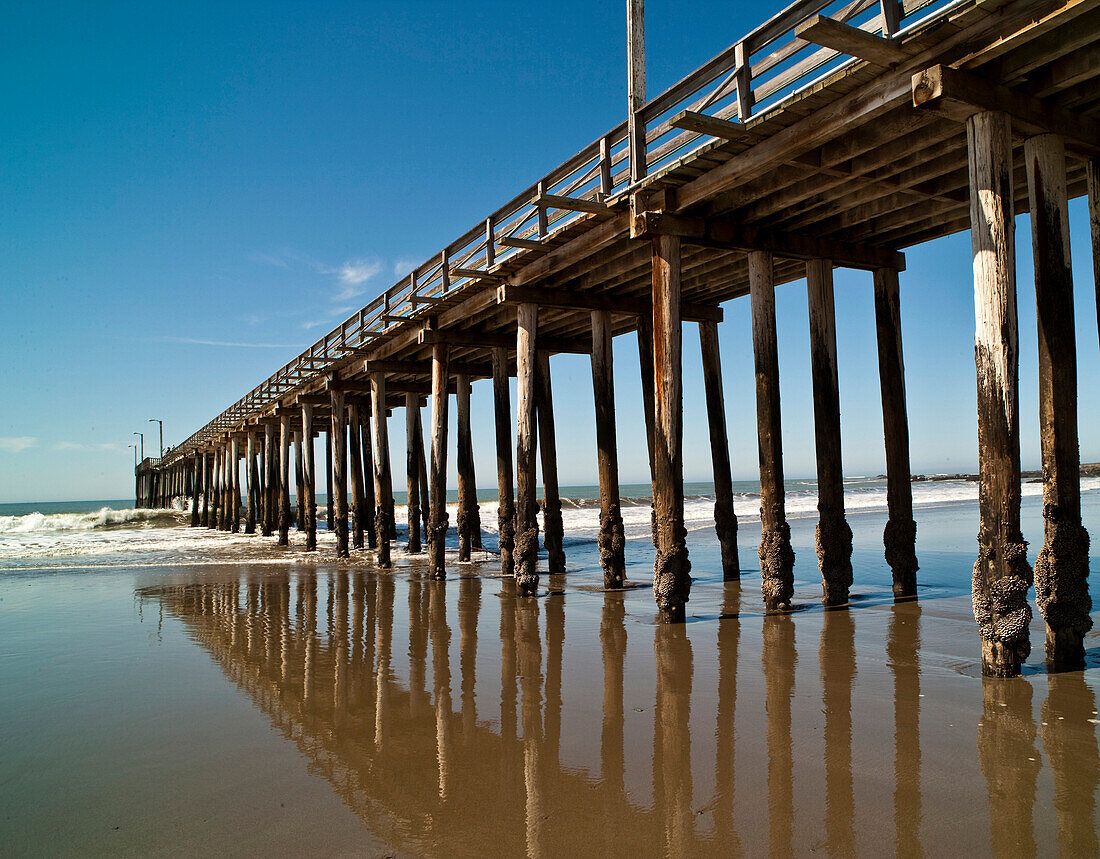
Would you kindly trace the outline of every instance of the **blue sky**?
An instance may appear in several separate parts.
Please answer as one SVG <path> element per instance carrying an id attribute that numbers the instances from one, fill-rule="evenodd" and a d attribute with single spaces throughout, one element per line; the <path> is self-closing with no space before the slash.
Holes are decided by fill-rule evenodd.
<path id="1" fill-rule="evenodd" d="M 622 1 L 560 0 L 554 3 L 17 3 L 7 5 L 0 41 L 0 118 L 4 153 L 0 256 L 0 502 L 128 497 L 132 491 L 132 431 L 146 431 L 146 452 L 155 451 L 155 417 L 164 418 L 166 444 L 178 442 L 396 279 L 409 262 L 421 261 L 622 118 L 625 107 L 625 16 Z M 901 286 L 914 471 L 974 470 L 976 462 L 970 239 L 964 234 L 910 250 Z M 845 469 L 854 476 L 884 469 L 870 275 L 837 271 L 836 287 Z M 646 11 L 649 92 L 657 93 L 752 28 L 781 4 L 734 4 L 695 0 L 649 0 Z M 791 283 L 777 293 L 787 476 L 811 476 L 814 469 L 805 287 Z M 727 409 L 735 477 L 756 478 L 755 411 L 747 300 L 729 303 L 721 329 Z M 1091 383 L 1100 368 L 1085 206 L 1074 200 L 1071 217 L 1077 304 L 1082 458 L 1100 461 L 1100 423 Z M 562 483 L 595 481 L 590 371 L 585 358 L 554 358 Z M 1017 219 L 1024 467 L 1038 466 L 1035 322 L 1027 217 Z M 615 341 L 622 481 L 647 481 L 634 338 Z M 696 330 L 685 324 L 685 472 L 688 479 L 710 478 Z M 478 484 L 494 485 L 489 382 L 474 385 Z M 398 412 L 392 426 L 394 462 L 403 462 L 403 420 Z"/>

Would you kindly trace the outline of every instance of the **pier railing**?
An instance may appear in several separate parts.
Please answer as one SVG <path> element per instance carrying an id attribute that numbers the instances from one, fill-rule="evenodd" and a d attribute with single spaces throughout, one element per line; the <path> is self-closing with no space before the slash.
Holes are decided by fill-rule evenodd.
<path id="1" fill-rule="evenodd" d="M 188 454 L 258 412 L 269 408 L 285 394 L 338 362 L 384 340 L 406 323 L 422 321 L 469 290 L 495 281 L 500 265 L 541 245 L 581 219 L 599 217 L 637 187 L 694 156 L 700 148 L 730 139 L 713 130 L 743 125 L 776 110 L 829 75 L 859 60 L 796 37 L 797 28 L 819 15 L 892 39 L 943 16 L 969 0 L 798 0 L 647 103 L 638 112 L 637 119 L 645 131 L 637 151 L 631 152 L 624 120 L 458 237 L 246 394 L 165 457 L 166 463 Z M 745 136 L 746 146 L 754 140 L 750 123 Z M 631 174 L 647 177 L 632 184 Z"/>

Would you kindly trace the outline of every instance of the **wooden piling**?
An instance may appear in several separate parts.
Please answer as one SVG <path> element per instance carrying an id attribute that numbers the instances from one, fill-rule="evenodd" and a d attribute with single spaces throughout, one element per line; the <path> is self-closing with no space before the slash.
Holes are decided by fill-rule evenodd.
<path id="1" fill-rule="evenodd" d="M 611 317 L 609 311 L 592 311 L 591 318 L 593 345 L 591 359 L 595 413 L 598 475 L 600 490 L 600 525 L 597 540 L 605 588 L 621 588 L 625 582 L 625 537 L 621 512 L 617 453 Z"/>
<path id="2" fill-rule="evenodd" d="M 1011 132 L 1008 114 L 989 111 L 975 114 L 967 120 L 971 226 L 973 252 L 976 325 L 975 345 L 979 454 L 979 555 L 973 575 L 973 606 L 983 645 L 982 669 L 987 676 L 1015 676 L 1030 652 L 1028 625 L 1032 615 L 1026 594 L 1032 582 L 1032 571 L 1026 559 L 1026 545 L 1020 529 L 1020 463 L 1018 405 L 1018 341 L 1016 301 Z"/>
<path id="3" fill-rule="evenodd" d="M 200 523 L 199 506 L 200 469 L 202 461 L 201 456 L 196 449 L 193 458 L 193 473 L 191 491 L 191 512 L 190 527 L 198 527 Z"/>
<path id="4" fill-rule="evenodd" d="M 407 551 L 411 554 L 420 553 L 422 549 L 420 531 L 420 513 L 419 446 L 417 440 L 420 435 L 419 414 L 419 396 L 415 393 L 406 393 L 405 398 L 407 455 L 406 460 L 407 509 L 408 537 Z"/>
<path id="5" fill-rule="evenodd" d="M 679 237 L 661 235 L 652 239 L 653 354 L 654 362 L 654 506 L 657 525 L 657 548 L 654 569 L 654 596 L 664 621 L 683 622 L 691 585 L 684 515 L 682 463 L 681 286 L 681 245 Z"/>
<path id="6" fill-rule="evenodd" d="M 376 496 L 374 478 L 373 438 L 370 404 L 361 401 L 359 411 L 359 428 L 363 475 L 363 503 L 362 516 L 367 548 L 377 549 L 377 541 L 375 521 Z"/>
<path id="7" fill-rule="evenodd" d="M 376 504 L 375 511 L 375 532 L 377 536 L 377 565 L 382 568 L 389 568 L 391 564 L 391 551 L 390 542 L 394 529 L 394 508 L 386 410 L 386 375 L 381 372 L 371 372 L 370 377 L 374 443 L 374 459 Z"/>
<path id="8" fill-rule="evenodd" d="M 823 586 L 823 603 L 827 606 L 847 604 L 852 578 L 852 532 L 845 518 L 839 387 L 836 351 L 835 309 L 831 260 L 813 259 L 806 264 L 817 471 L 819 520 L 816 530 L 815 545 Z"/>
<path id="9" fill-rule="evenodd" d="M 256 527 L 262 520 L 263 502 L 263 489 L 262 470 L 259 464 L 262 448 L 262 438 L 258 432 L 250 432 L 250 438 L 254 441 L 253 453 L 248 465 L 251 484 L 251 497 L 253 529 L 250 533 L 255 533 Z"/>
<path id="10" fill-rule="evenodd" d="M 301 532 L 305 531 L 305 515 L 304 508 L 305 500 L 303 466 L 302 462 L 303 454 L 303 438 L 301 432 L 295 431 L 294 437 L 295 481 L 296 496 L 295 501 L 295 526 L 297 531 Z"/>
<path id="11" fill-rule="evenodd" d="M 536 380 L 537 386 L 537 400 L 536 409 L 539 439 L 538 446 L 542 468 L 543 488 L 543 506 L 544 547 L 547 553 L 548 575 L 563 575 L 566 570 L 566 559 L 563 546 L 563 526 L 558 478 L 555 427 L 549 352 L 538 352 Z"/>
<path id="12" fill-rule="evenodd" d="M 738 524 L 733 502 L 732 476 L 726 423 L 717 322 L 705 321 L 699 323 L 699 333 L 705 396 L 707 407 L 715 499 L 714 514 L 716 531 L 720 546 L 724 581 L 739 580 L 740 572 L 737 544 Z"/>
<path id="13" fill-rule="evenodd" d="M 235 434 L 231 439 L 230 444 L 229 470 L 230 520 L 230 530 L 234 533 L 240 533 L 240 503 L 238 491 L 239 477 L 239 440 Z"/>
<path id="14" fill-rule="evenodd" d="M 480 519 L 477 501 L 473 454 L 470 407 L 471 388 L 469 378 L 464 374 L 456 374 L 457 437 L 458 505 L 457 523 L 459 538 L 459 561 L 470 561 L 472 547 L 480 548 Z"/>
<path id="15" fill-rule="evenodd" d="M 328 531 L 333 532 L 335 528 L 334 521 L 335 512 L 333 478 L 333 451 L 335 444 L 330 431 L 326 440 L 325 448 L 326 454 L 326 523 Z"/>
<path id="16" fill-rule="evenodd" d="M 537 422 L 537 344 L 538 308 L 536 304 L 522 303 L 517 307 L 517 450 L 516 461 L 517 483 L 516 526 L 514 558 L 517 594 L 523 596 L 535 595 L 538 584 L 538 532 L 536 482 Z"/>
<path id="17" fill-rule="evenodd" d="M 202 528 L 209 528 L 211 525 L 210 514 L 212 463 L 212 455 L 207 452 L 202 452 L 200 456 L 202 464 L 202 499 L 201 524 Z"/>
<path id="18" fill-rule="evenodd" d="M 249 430 L 246 439 L 246 454 L 245 469 L 247 492 L 247 505 L 246 510 L 245 533 L 254 535 L 256 526 L 256 490 L 254 469 L 255 463 L 255 434 Z"/>
<path id="19" fill-rule="evenodd" d="M 347 405 L 348 419 L 349 459 L 348 467 L 351 485 L 351 506 L 350 511 L 352 548 L 360 549 L 364 548 L 364 477 L 360 425 L 360 409 L 357 403 L 351 402 Z"/>
<path id="20" fill-rule="evenodd" d="M 654 405 L 655 401 L 653 347 L 653 332 L 651 315 L 638 316 L 637 338 L 638 342 L 643 414 L 646 436 L 649 471 L 651 478 L 651 540 L 653 545 L 657 547 L 657 523 L 654 499 L 656 492 L 652 477 L 655 473 L 654 452 Z"/>
<path id="21" fill-rule="evenodd" d="M 313 420 L 313 406 L 309 404 L 302 404 L 303 437 L 304 443 L 303 480 L 306 498 L 305 508 L 306 546 L 306 551 L 315 551 L 317 544 L 316 471 Z"/>
<path id="22" fill-rule="evenodd" d="M 264 498 L 263 525 L 261 531 L 262 536 L 268 537 L 272 536 L 276 523 L 275 509 L 276 505 L 277 469 L 275 451 L 275 425 L 273 420 L 266 420 L 264 424 Z"/>
<path id="23" fill-rule="evenodd" d="M 426 544 L 428 540 L 428 529 L 430 525 L 430 505 L 429 472 L 426 459 L 426 454 L 423 436 L 422 418 L 420 412 L 421 403 L 418 398 L 417 405 L 417 433 L 416 438 L 421 516 L 423 533 L 422 542 Z"/>
<path id="24" fill-rule="evenodd" d="M 222 448 L 219 443 L 214 450 L 212 476 L 212 507 L 211 526 L 217 530 L 224 530 L 224 509 L 222 503 Z"/>
<path id="25" fill-rule="evenodd" d="M 514 576 L 515 570 L 513 552 L 515 545 L 515 505 L 511 443 L 511 409 L 509 376 L 504 347 L 494 347 L 491 354 L 492 362 L 498 495 L 498 547 L 501 559 L 501 571 L 504 576 Z"/>
<path id="26" fill-rule="evenodd" d="M 1037 309 L 1040 437 L 1042 451 L 1044 544 L 1037 557 L 1034 569 L 1036 601 L 1047 625 L 1046 653 L 1049 664 L 1059 669 L 1084 668 L 1084 635 L 1093 627 L 1090 615 L 1092 604 L 1088 589 L 1089 557 L 1089 535 L 1081 523 L 1080 492 L 1080 467 L 1077 421 L 1077 378 L 1073 287 L 1066 182 L 1066 162 L 1063 140 L 1056 134 L 1044 134 L 1026 139 L 1024 149 L 1029 191 Z"/>
<path id="27" fill-rule="evenodd" d="M 279 526 L 278 545 L 283 546 L 289 545 L 289 534 L 291 514 L 290 499 L 290 418 L 288 414 L 282 414 L 279 419 L 280 434 L 279 447 L 278 528 Z"/>
<path id="28" fill-rule="evenodd" d="M 344 392 L 336 385 L 331 385 L 330 392 L 331 426 L 329 434 L 332 468 L 332 484 L 329 495 L 329 506 L 336 534 L 336 557 L 344 558 L 349 557 L 346 461 L 347 449 L 347 421 Z"/>
<path id="29" fill-rule="evenodd" d="M 430 499 L 428 536 L 430 573 L 434 579 L 441 580 L 446 578 L 445 555 L 445 544 L 448 521 L 446 502 L 447 413 L 448 403 L 449 347 L 444 343 L 435 343 L 432 348 L 432 371 L 431 394 L 432 405 Z"/>
<path id="30" fill-rule="evenodd" d="M 893 593 L 897 599 L 915 596 L 918 565 L 915 553 L 916 524 L 913 518 L 909 441 L 902 346 L 898 273 L 896 269 L 876 269 L 873 274 L 879 371 L 886 459 L 888 517 L 883 536 L 886 560 L 891 568 L 893 581 Z"/>
<path id="31" fill-rule="evenodd" d="M 757 408 L 762 537 L 758 553 L 761 564 L 762 590 L 766 610 L 770 612 L 788 608 L 793 594 L 793 575 L 794 553 L 791 547 L 789 526 L 786 521 L 782 450 L 779 374 L 776 330 L 773 263 L 772 253 L 754 250 L 748 254 Z"/>
<path id="32" fill-rule="evenodd" d="M 1089 160 L 1086 170 L 1087 200 L 1091 239 L 1098 332 L 1100 334 L 1100 157 L 1095 157 Z"/>

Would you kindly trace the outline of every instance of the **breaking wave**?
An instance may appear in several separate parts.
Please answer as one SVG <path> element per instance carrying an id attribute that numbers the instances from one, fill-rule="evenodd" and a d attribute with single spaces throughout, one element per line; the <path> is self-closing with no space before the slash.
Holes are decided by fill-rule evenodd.
<path id="1" fill-rule="evenodd" d="M 182 520 L 182 512 L 175 510 L 153 509 L 115 509 L 104 507 L 97 511 L 85 513 L 71 513 L 45 514 L 38 512 L 14 516 L 0 516 L 0 533 L 7 534 L 46 532 L 61 532 L 107 530 L 120 528 L 167 527 L 178 525 Z"/>

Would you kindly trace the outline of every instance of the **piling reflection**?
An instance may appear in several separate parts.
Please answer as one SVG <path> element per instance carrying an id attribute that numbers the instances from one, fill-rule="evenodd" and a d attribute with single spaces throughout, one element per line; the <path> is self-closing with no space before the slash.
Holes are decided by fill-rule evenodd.
<path id="1" fill-rule="evenodd" d="M 402 853 L 480 852 L 537 855 L 577 853 L 697 855 L 792 854 L 812 849 L 845 856 L 893 839 L 896 855 L 921 856 L 926 799 L 921 793 L 921 610 L 916 602 L 894 604 L 886 620 L 885 648 L 894 698 L 879 705 L 889 730 L 865 737 L 856 702 L 863 687 L 855 634 L 869 616 L 843 610 L 821 613 L 816 665 L 799 667 L 798 650 L 815 646 L 790 615 L 744 614 L 739 583 L 721 584 L 719 618 L 713 625 L 653 625 L 631 616 L 624 591 L 584 596 L 557 589 L 538 599 L 517 599 L 513 581 L 489 584 L 474 577 L 440 582 L 414 572 L 402 579 L 361 570 L 307 570 L 220 582 L 202 582 L 147 590 L 195 639 L 372 830 Z M 1080 673 L 1028 680 L 986 681 L 977 755 L 990 799 L 990 845 L 994 853 L 1031 853 L 1038 847 L 1032 818 L 1043 751 L 1052 771 L 1061 850 L 1086 856 L 1098 852 L 1094 819 L 1100 757 L 1095 734 L 1095 698 Z M 893 792 L 882 791 L 880 814 L 856 807 L 860 774 L 853 766 L 854 749 L 884 739 L 893 754 Z M 567 601 L 598 617 L 598 627 L 570 633 Z M 807 683 L 795 708 L 796 676 L 820 675 L 821 701 L 807 699 Z M 1049 683 L 1036 720 L 1032 695 Z M 825 788 L 814 775 L 822 761 Z"/>

